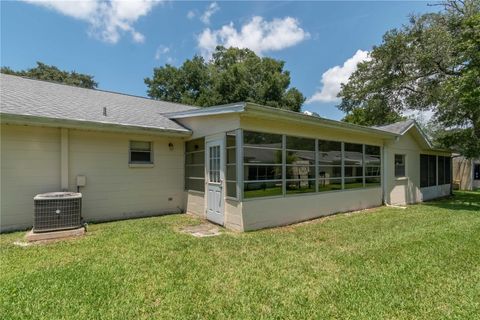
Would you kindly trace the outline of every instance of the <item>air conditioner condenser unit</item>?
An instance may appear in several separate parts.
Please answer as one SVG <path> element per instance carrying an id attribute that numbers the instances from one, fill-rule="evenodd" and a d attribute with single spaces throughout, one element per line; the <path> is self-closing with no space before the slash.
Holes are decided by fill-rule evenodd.
<path id="1" fill-rule="evenodd" d="M 33 233 L 62 230 L 78 228 L 82 226 L 81 210 L 82 208 L 82 194 L 73 192 L 52 192 L 34 196 L 34 218 Z"/>

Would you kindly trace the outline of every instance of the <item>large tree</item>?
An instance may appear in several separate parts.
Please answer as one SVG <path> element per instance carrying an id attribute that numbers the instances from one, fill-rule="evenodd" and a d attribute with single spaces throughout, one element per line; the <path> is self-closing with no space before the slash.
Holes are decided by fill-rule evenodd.
<path id="1" fill-rule="evenodd" d="M 290 88 L 290 73 L 284 69 L 284 62 L 266 57 L 259 57 L 252 51 L 248 49 L 226 48 L 218 46 L 211 59 L 207 61 L 199 55 L 187 60 L 178 68 L 168 64 L 154 69 L 152 78 L 146 78 L 145 82 L 148 88 L 147 93 L 152 98 L 204 107 L 243 101 L 256 103 L 278 108 L 299 111 L 305 99 L 302 93 L 297 88 Z"/>
<path id="2" fill-rule="evenodd" d="M 436 134 L 437 140 L 441 145 L 453 148 L 470 157 L 480 156 L 480 0 L 451 0 L 443 3 L 442 11 L 411 17 L 409 24 L 399 29 L 390 30 L 384 35 L 382 44 L 373 48 L 370 54 L 370 60 L 360 63 L 357 70 L 343 86 L 339 96 L 342 100 L 338 108 L 348 114 L 344 120 L 366 125 L 383 124 L 396 121 L 407 110 L 431 110 L 434 114 L 433 120 L 444 129 Z"/>
<path id="3" fill-rule="evenodd" d="M 93 89 L 98 87 L 98 83 L 93 80 L 94 77 L 90 75 L 78 73 L 74 71 L 63 71 L 52 65 L 48 65 L 41 62 L 37 62 L 37 66 L 26 70 L 15 71 L 8 67 L 1 67 L 1 73 L 22 76 L 35 79 L 51 81 L 72 85 L 80 87 Z"/>

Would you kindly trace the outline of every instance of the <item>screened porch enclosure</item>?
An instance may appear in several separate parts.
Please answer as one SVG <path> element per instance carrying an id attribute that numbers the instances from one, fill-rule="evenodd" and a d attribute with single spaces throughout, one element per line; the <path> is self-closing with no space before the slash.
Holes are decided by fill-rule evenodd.
<path id="1" fill-rule="evenodd" d="M 239 201 L 263 198 L 288 197 L 299 195 L 332 192 L 340 192 L 353 189 L 377 188 L 381 187 L 382 179 L 382 167 L 381 146 L 341 141 L 326 140 L 319 138 L 311 138 L 274 133 L 237 129 L 224 133 L 225 145 L 225 168 L 224 194 L 227 199 Z M 205 192 L 206 177 L 205 164 L 205 137 L 185 142 L 185 187 L 187 191 Z"/>

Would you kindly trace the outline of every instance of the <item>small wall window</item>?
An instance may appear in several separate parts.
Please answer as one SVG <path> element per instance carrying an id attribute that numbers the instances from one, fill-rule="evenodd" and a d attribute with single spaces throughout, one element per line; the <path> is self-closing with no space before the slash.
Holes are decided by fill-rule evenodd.
<path id="1" fill-rule="evenodd" d="M 130 141 L 130 163 L 135 164 L 149 164 L 153 163 L 152 150 L 152 142 L 144 141 Z"/>
<path id="2" fill-rule="evenodd" d="M 405 155 L 401 155 L 395 154 L 395 160 L 394 158 L 395 164 L 395 177 L 405 177 Z"/>

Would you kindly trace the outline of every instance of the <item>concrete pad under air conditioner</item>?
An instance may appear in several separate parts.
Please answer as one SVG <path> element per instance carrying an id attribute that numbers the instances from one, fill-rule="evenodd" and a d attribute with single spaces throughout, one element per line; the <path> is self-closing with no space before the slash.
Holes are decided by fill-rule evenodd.
<path id="1" fill-rule="evenodd" d="M 66 230 L 54 231 L 49 232 L 35 233 L 31 230 L 27 233 L 25 237 L 28 242 L 45 241 L 55 240 L 59 240 L 82 236 L 86 233 L 85 227 L 79 228 Z"/>

